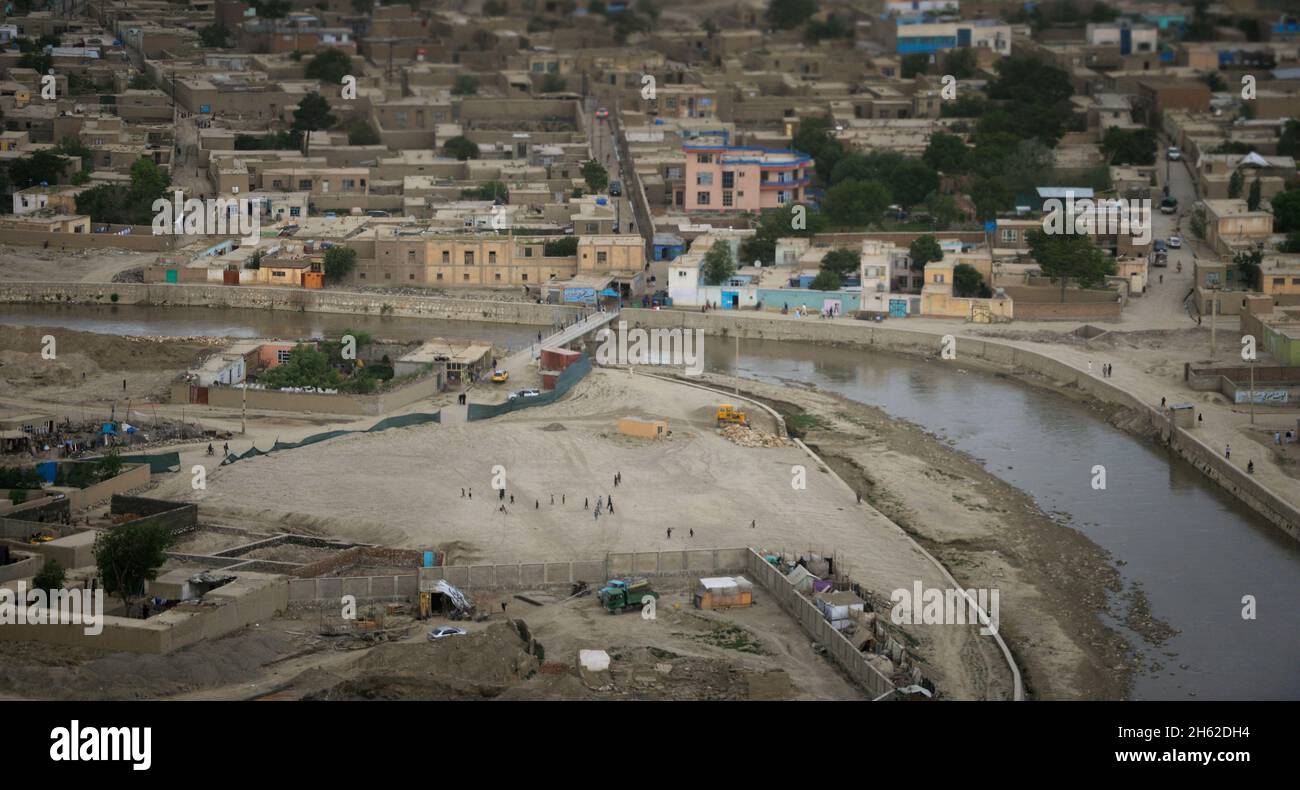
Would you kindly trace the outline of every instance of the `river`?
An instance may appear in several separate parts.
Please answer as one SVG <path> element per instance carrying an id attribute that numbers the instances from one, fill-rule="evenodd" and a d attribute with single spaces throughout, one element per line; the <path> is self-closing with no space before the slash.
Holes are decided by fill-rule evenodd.
<path id="1" fill-rule="evenodd" d="M 1059 395 L 988 375 L 893 355 L 788 342 L 742 340 L 710 345 L 706 353 L 707 370 L 772 382 L 806 382 L 907 420 L 956 443 L 956 447 L 982 460 L 991 473 L 1033 496 L 1044 511 L 1070 514 L 1071 524 L 1122 563 L 1117 569 L 1127 585 L 1141 584 L 1154 615 L 1180 632 L 1158 647 L 1152 647 L 1114 618 L 1106 618 L 1145 658 L 1143 666 L 1161 665 L 1160 670 L 1135 673 L 1133 699 L 1300 699 L 1300 545 L 1156 444 L 1125 434 L 1085 407 Z M 1107 469 L 1106 490 L 1092 490 L 1092 467 L 1098 463 Z M 1242 598 L 1250 594 L 1257 603 L 1257 620 L 1242 619 Z"/>
<path id="2" fill-rule="evenodd" d="M 200 307 L 164 307 L 133 305 L 48 305 L 0 304 L 0 324 L 46 326 L 103 334 L 171 336 L 222 336 L 240 338 L 304 339 L 340 336 L 348 329 L 367 332 L 378 338 L 407 341 L 439 337 L 487 341 L 510 350 L 521 348 L 534 341 L 539 330 L 550 332 L 549 328 L 515 324 L 385 316 Z"/>

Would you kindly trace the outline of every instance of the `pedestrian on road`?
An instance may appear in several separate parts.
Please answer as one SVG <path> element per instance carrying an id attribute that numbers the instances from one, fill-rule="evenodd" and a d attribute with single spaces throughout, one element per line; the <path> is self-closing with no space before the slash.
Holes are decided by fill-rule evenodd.
<path id="1" fill-rule="evenodd" d="M 468 498 L 472 500 L 472 487 L 468 489 Z M 513 497 L 512 499 L 512 504 L 513 502 Z"/>
<path id="2" fill-rule="evenodd" d="M 1088 371 L 1089 375 L 1092 375 L 1093 371 L 1093 364 L 1091 360 L 1089 360 L 1087 364 L 1088 364 Z"/>
<path id="3" fill-rule="evenodd" d="M 565 504 L 566 499 L 566 495 L 562 493 L 562 505 Z"/>
<path id="4" fill-rule="evenodd" d="M 505 489 L 503 487 L 502 489 L 498 489 L 499 491 L 499 500 L 504 500 L 506 493 Z"/>
<path id="5" fill-rule="evenodd" d="M 1248 474 L 1253 474 L 1254 468 L 1253 460 L 1248 462 L 1247 470 Z"/>
<path id="6" fill-rule="evenodd" d="M 1225 459 L 1229 459 L 1230 457 L 1230 443 L 1229 445 L 1225 445 Z"/>
<path id="7" fill-rule="evenodd" d="M 756 528 L 756 520 L 752 520 L 751 523 L 751 529 Z"/>
<path id="8" fill-rule="evenodd" d="M 510 495 L 510 503 L 513 504 L 514 504 L 514 499 L 513 495 Z"/>
<path id="9" fill-rule="evenodd" d="M 614 508 L 612 501 L 612 500 L 607 503 L 609 513 L 612 514 L 614 513 Z"/>
<path id="10" fill-rule="evenodd" d="M 504 513 L 502 514 L 508 513 L 504 504 L 499 505 L 499 512 Z"/>
<path id="11" fill-rule="evenodd" d="M 223 443 L 223 454 L 228 456 L 229 454 L 229 447 L 228 443 Z"/>
<path id="12" fill-rule="evenodd" d="M 1203 423 L 1203 414 L 1198 414 L 1198 418 L 1197 416 L 1198 423 Z"/>
<path id="13" fill-rule="evenodd" d="M 551 494 L 550 495 L 550 503 L 553 507 L 554 503 L 554 497 L 553 493 Z"/>
<path id="14" fill-rule="evenodd" d="M 1281 432 L 1275 432 L 1274 437 L 1274 445 L 1281 445 Z"/>
<path id="15" fill-rule="evenodd" d="M 858 492 L 857 492 L 855 492 L 856 494 L 857 505 L 862 503 L 862 496 L 859 490 Z"/>
<path id="16" fill-rule="evenodd" d="M 1166 404 L 1166 398 L 1162 396 L 1161 403 L 1161 408 L 1165 408 Z"/>
<path id="17" fill-rule="evenodd" d="M 507 608 L 507 602 L 502 600 L 501 605 L 501 609 L 503 614 L 504 614 Z"/>
<path id="18" fill-rule="evenodd" d="M 694 536 L 694 531 L 692 527 L 689 531 L 689 535 L 692 539 Z"/>
<path id="19" fill-rule="evenodd" d="M 666 530 L 668 540 L 669 539 L 671 539 L 672 528 L 668 528 Z"/>
<path id="20" fill-rule="evenodd" d="M 584 509 L 587 509 L 589 506 L 589 498 L 584 498 Z"/>
<path id="21" fill-rule="evenodd" d="M 539 500 L 535 499 L 535 510 L 539 509 L 540 508 L 540 504 Z"/>
<path id="22" fill-rule="evenodd" d="M 464 498 L 465 496 L 465 489 L 463 486 L 461 489 L 461 497 Z"/>

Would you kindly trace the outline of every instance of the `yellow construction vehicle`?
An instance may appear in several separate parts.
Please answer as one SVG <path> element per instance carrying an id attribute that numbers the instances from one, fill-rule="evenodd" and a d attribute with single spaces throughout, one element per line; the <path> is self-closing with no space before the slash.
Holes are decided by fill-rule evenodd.
<path id="1" fill-rule="evenodd" d="M 733 404 L 721 404 L 718 408 L 716 414 L 717 424 L 720 426 L 728 423 L 732 423 L 744 426 L 747 425 L 747 416 L 745 412 L 737 410 Z"/>

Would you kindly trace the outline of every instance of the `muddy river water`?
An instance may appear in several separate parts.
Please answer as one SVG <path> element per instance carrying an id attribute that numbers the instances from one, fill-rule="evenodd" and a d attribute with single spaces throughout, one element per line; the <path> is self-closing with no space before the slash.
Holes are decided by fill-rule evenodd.
<path id="1" fill-rule="evenodd" d="M 1115 618 L 1107 619 L 1146 658 L 1134 681 L 1133 698 L 1159 699 L 1300 699 L 1300 546 L 1154 443 L 1125 434 L 1085 407 L 1058 396 L 993 376 L 891 355 L 797 343 L 752 340 L 708 345 L 707 369 L 772 382 L 804 382 L 881 409 L 953 441 L 956 447 L 982 460 L 991 473 L 1032 495 L 1045 511 L 1067 515 L 1071 524 L 1112 555 L 1126 584 L 1141 586 L 1153 614 L 1179 632 L 1159 646 L 1149 645 Z M 181 307 L 0 305 L 0 323 L 52 326 L 110 334 L 195 335 L 287 338 L 340 333 L 348 327 L 399 340 L 437 336 L 475 338 L 517 349 L 536 336 L 537 327 L 387 317 Z M 1092 467 L 1106 467 L 1106 490 L 1092 489 Z M 1257 619 L 1242 619 L 1243 596 L 1255 596 Z"/>

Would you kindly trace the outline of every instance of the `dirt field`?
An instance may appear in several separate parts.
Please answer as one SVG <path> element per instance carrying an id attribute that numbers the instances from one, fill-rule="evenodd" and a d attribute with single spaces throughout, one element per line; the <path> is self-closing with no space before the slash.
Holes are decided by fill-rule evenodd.
<path id="1" fill-rule="evenodd" d="M 224 344 L 224 340 L 204 338 L 160 339 L 102 335 L 47 327 L 0 326 L 0 384 L 7 395 L 28 396 L 66 403 L 104 403 L 128 399 L 139 401 L 163 399 L 172 380 Z M 45 359 L 42 355 L 46 335 L 54 338 L 54 359 Z"/>
<path id="2" fill-rule="evenodd" d="M 45 282 L 110 282 L 116 274 L 124 270 L 153 263 L 159 258 L 159 253 L 118 250 L 60 250 L 56 247 L 0 246 L 0 281 L 17 282 L 22 281 Z"/>
<path id="3" fill-rule="evenodd" d="M 249 460 L 209 472 L 207 491 L 175 492 L 201 504 L 203 511 L 262 530 L 283 529 L 404 547 L 443 549 L 450 564 L 600 558 L 609 551 L 752 546 L 795 553 L 835 554 L 842 569 L 887 601 L 891 591 L 919 580 L 928 587 L 946 587 L 943 577 L 900 530 L 814 464 L 798 447 L 743 448 L 717 435 L 713 417 L 717 398 L 706 391 L 623 373 L 596 371 L 559 403 L 480 423 L 431 426 L 341 438 L 309 449 Z M 919 626 L 912 629 L 926 673 L 946 693 L 956 698 L 1009 696 L 1010 675 L 994 644 L 968 627 Z M 626 438 L 614 432 L 616 419 L 626 415 L 667 417 L 673 435 L 659 443 Z M 495 466 L 503 467 L 508 491 L 503 514 L 491 485 Z M 597 498 L 613 494 L 616 513 L 591 514 Z M 806 466 L 807 490 L 794 490 L 792 467 Z M 623 485 L 613 487 L 614 472 L 623 474 Z"/>

